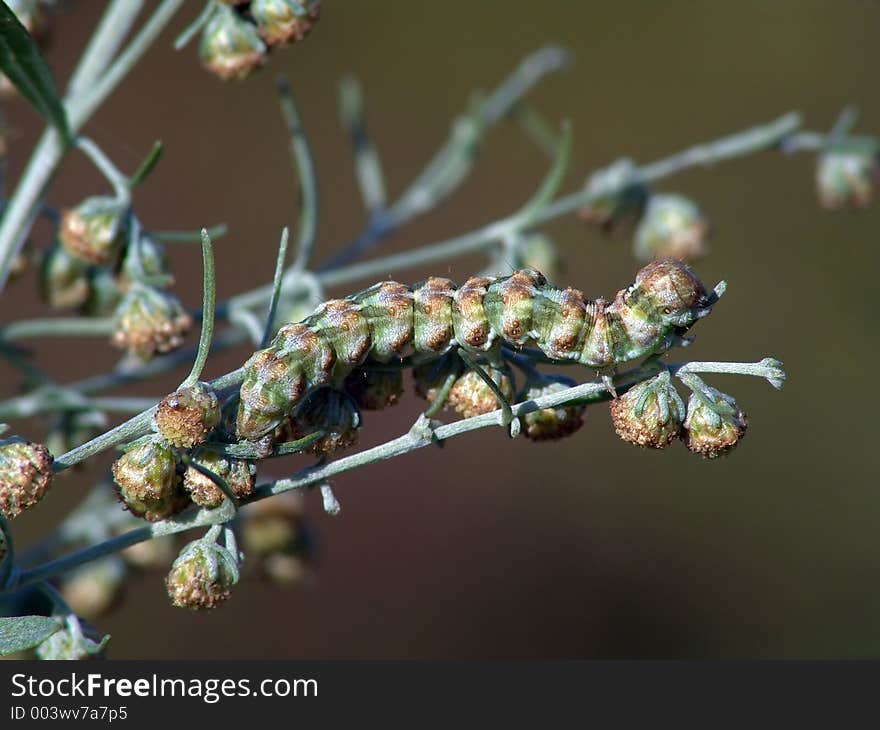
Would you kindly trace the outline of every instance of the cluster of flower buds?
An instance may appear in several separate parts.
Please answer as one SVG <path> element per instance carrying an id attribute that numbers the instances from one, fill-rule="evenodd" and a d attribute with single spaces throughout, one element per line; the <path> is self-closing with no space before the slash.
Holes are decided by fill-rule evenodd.
<path id="1" fill-rule="evenodd" d="M 166 578 L 166 587 L 173 606 L 196 610 L 211 609 L 230 598 L 231 588 L 239 581 L 238 556 L 212 540 L 201 539 L 192 542 L 182 549 Z"/>
<path id="2" fill-rule="evenodd" d="M 476 370 L 463 371 L 462 364 L 454 354 L 439 360 L 415 367 L 413 373 L 416 394 L 433 404 L 441 395 L 441 390 L 449 377 L 456 378 L 445 398 L 444 407 L 451 408 L 464 418 L 480 415 L 494 411 L 500 407 L 497 395 Z M 483 369 L 508 401 L 512 400 L 514 393 L 514 385 L 509 370 L 488 366 Z"/>
<path id="3" fill-rule="evenodd" d="M 179 512 L 192 502 L 211 508 L 219 506 L 223 499 L 223 491 L 210 477 L 214 473 L 239 497 L 247 496 L 253 488 L 255 474 L 250 465 L 207 452 L 199 454 L 186 465 L 177 450 L 189 450 L 204 444 L 221 420 L 217 396 L 208 384 L 199 382 L 184 387 L 165 397 L 158 405 L 155 418 L 156 434 L 133 443 L 113 465 L 113 476 L 120 497 L 132 513 L 151 521 L 161 520 Z"/>
<path id="4" fill-rule="evenodd" d="M 241 537 L 244 549 L 249 559 L 260 573 L 278 585 L 289 586 L 300 584 L 311 575 L 310 561 L 312 549 L 312 541 L 306 521 L 304 500 L 302 495 L 294 492 L 287 492 L 247 505 L 241 510 Z"/>
<path id="5" fill-rule="evenodd" d="M 44 0 L 7 0 L 6 4 L 24 27 L 38 44 L 44 45 L 48 37 L 49 25 L 46 9 L 51 3 Z M 15 95 L 15 88 L 7 76 L 0 72 L 0 99 L 10 98 Z"/>
<path id="6" fill-rule="evenodd" d="M 212 15 L 202 31 L 199 53 L 204 66 L 223 80 L 244 79 L 266 62 L 268 54 L 273 47 L 301 41 L 308 35 L 320 15 L 320 0 L 254 0 L 250 2 L 227 2 L 217 3 Z"/>
<path id="7" fill-rule="evenodd" d="M 192 326 L 192 319 L 178 299 L 169 293 L 158 288 L 135 284 L 122 299 L 115 310 L 116 327 L 111 341 L 115 346 L 125 350 L 143 360 L 149 360 L 158 353 L 165 353 L 176 349 L 182 345 L 186 334 Z"/>
<path id="8" fill-rule="evenodd" d="M 52 465 L 53 457 L 44 445 L 30 442 L 18 437 L 12 437 L 0 441 L 0 514 L 8 520 L 16 517 L 39 502 L 51 486 L 53 474 Z"/>
<path id="9" fill-rule="evenodd" d="M 747 419 L 732 397 L 708 386 L 693 375 L 686 376 L 685 382 L 692 391 L 687 407 L 673 384 L 669 372 L 663 371 L 655 377 L 637 384 L 622 396 L 610 401 L 610 410 L 615 430 L 624 441 L 643 447 L 661 449 L 679 439 L 683 440 L 691 451 L 710 459 L 729 453 L 744 437 L 747 426 Z"/>
<path id="10" fill-rule="evenodd" d="M 863 208 L 871 205 L 880 177 L 880 160 L 876 149 L 849 148 L 844 145 L 838 148 L 833 147 L 818 156 L 816 171 L 816 189 L 819 202 L 822 207 L 832 211 L 847 208 Z"/>

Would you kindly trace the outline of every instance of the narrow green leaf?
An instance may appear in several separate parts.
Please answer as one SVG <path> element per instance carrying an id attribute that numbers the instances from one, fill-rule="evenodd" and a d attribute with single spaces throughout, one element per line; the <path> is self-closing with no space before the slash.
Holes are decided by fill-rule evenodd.
<path id="1" fill-rule="evenodd" d="M 24 97 L 29 100 L 39 113 L 55 126 L 66 142 L 70 141 L 70 133 L 65 110 L 57 92 L 56 86 L 50 70 L 36 43 L 4 0 L 0 0 L 0 69 Z"/>
<path id="2" fill-rule="evenodd" d="M 53 634 L 60 628 L 59 620 L 53 617 L 41 616 L 26 616 L 22 617 L 0 617 L 0 656 L 6 655 L 32 648 L 36 646 Z"/>

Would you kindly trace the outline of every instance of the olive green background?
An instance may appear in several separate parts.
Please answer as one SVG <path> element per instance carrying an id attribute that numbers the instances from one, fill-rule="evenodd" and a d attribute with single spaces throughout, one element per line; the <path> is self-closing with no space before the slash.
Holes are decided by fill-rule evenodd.
<path id="1" fill-rule="evenodd" d="M 318 494 L 308 497 L 319 544 L 315 581 L 300 590 L 282 590 L 253 581 L 240 584 L 227 606 L 210 614 L 192 615 L 168 606 L 159 572 L 136 579 L 118 610 L 97 625 L 113 635 L 111 656 L 205 658 L 875 657 L 880 655 L 880 495 L 876 478 L 877 240 L 880 209 L 829 215 L 815 205 L 812 156 L 765 153 L 672 178 L 657 188 L 694 196 L 715 225 L 711 255 L 696 268 L 709 285 L 725 277 L 730 289 L 710 318 L 697 325 L 689 359 L 755 360 L 770 354 L 785 361 L 790 381 L 781 393 L 759 380 L 718 375 L 709 382 L 735 395 L 752 419 L 748 438 L 728 460 L 704 463 L 679 445 L 662 452 L 643 452 L 616 439 L 605 407 L 593 407 L 581 432 L 561 443 L 535 444 L 488 430 L 340 477 L 334 484 L 344 511 L 334 519 L 321 514 Z M 363 225 L 363 214 L 335 104 L 336 82 L 344 72 L 355 71 L 365 86 L 369 126 L 380 148 L 391 195 L 401 192 L 440 144 L 473 90 L 494 86 L 527 53 L 551 41 L 573 50 L 575 65 L 543 83 L 530 99 L 551 120 L 572 119 L 576 150 L 565 190 L 575 189 L 591 170 L 624 155 L 645 162 L 799 108 L 811 129 L 827 130 L 847 102 L 859 105 L 861 132 L 880 132 L 877 43 L 880 3 L 867 0 L 751 2 L 640 2 L 326 1 L 324 18 L 304 45 L 275 53 L 265 71 L 242 84 L 222 84 L 199 68 L 194 46 L 175 54 L 170 42 L 201 5 L 193 2 L 86 129 L 118 164 L 131 171 L 157 137 L 167 146 L 164 160 L 136 197 L 137 213 L 149 228 L 195 228 L 225 220 L 232 232 L 217 243 L 219 298 L 268 281 L 280 227 L 296 223 L 295 188 L 272 84 L 274 73 L 286 74 L 296 93 L 318 164 L 322 197 L 318 259 L 343 245 Z M 511 212 L 533 193 L 548 160 L 509 122 L 491 132 L 472 176 L 452 199 L 396 236 L 383 250 L 406 250 L 470 230 Z M 571 216 L 548 227 L 568 262 L 564 280 L 591 295 L 608 295 L 630 282 L 636 269 L 627 234 L 606 239 Z M 66 382 L 112 365 L 116 356 L 103 341 L 69 340 L 38 346 L 38 360 Z M 49 59 L 64 78 L 105 3 L 79 1 L 58 16 Z M 86 491 L 88 474 L 60 479 L 50 499 L 15 525 L 25 544 L 46 530 Z M 99 177 L 74 153 L 59 174 L 49 202 L 60 207 L 104 189 Z M 362 444 L 376 444 L 407 429 L 421 405 L 411 394 L 400 407 L 367 418 Z M 20 102 L 10 108 L 12 174 L 19 173 L 42 124 Z M 194 307 L 200 300 L 200 256 L 196 246 L 173 249 L 179 295 Z M 8 291 L 1 317 L 38 316 L 44 312 L 29 278 Z M 410 282 L 432 273 L 462 279 L 485 264 L 478 256 L 431 269 L 388 273 Z M 243 350 L 211 360 L 208 377 L 238 366 L 249 353 Z M 126 391 L 158 396 L 176 384 L 174 377 Z M 278 476 L 304 463 L 291 460 L 265 473 Z"/>

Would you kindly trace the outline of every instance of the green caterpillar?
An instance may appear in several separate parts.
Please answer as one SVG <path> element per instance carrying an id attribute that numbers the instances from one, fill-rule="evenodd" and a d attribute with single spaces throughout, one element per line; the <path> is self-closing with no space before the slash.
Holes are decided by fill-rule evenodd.
<path id="1" fill-rule="evenodd" d="M 457 289 L 449 279 L 433 277 L 411 288 L 388 280 L 344 299 L 329 300 L 302 322 L 283 325 L 269 347 L 256 353 L 246 362 L 237 418 L 238 438 L 255 441 L 272 432 L 308 393 L 320 386 L 339 384 L 369 357 L 384 364 L 414 352 L 422 361 L 440 357 L 456 345 L 474 353 L 487 353 L 505 343 L 514 346 L 536 346 L 554 361 L 574 361 L 604 373 L 629 361 L 669 350 L 696 321 L 709 313 L 723 290 L 723 283 L 709 293 L 691 269 L 677 260 L 660 260 L 643 267 L 630 287 L 618 292 L 612 301 L 585 299 L 580 290 L 553 288 L 539 272 L 524 269 L 502 278 L 472 277 Z"/>

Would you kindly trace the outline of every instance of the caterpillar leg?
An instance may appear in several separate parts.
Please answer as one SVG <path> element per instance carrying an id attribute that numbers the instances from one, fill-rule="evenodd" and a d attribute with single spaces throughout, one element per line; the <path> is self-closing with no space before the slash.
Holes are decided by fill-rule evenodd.
<path id="1" fill-rule="evenodd" d="M 505 429 L 512 436 L 518 433 L 518 429 L 511 429 L 514 419 L 511 404 L 495 382 L 485 371 L 479 363 L 463 348 L 458 348 L 457 352 L 459 356 L 468 368 L 474 371 L 486 384 L 492 391 L 497 399 L 502 411 L 502 424 Z"/>

